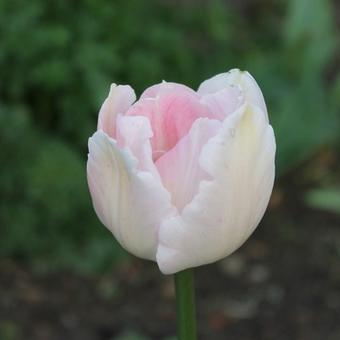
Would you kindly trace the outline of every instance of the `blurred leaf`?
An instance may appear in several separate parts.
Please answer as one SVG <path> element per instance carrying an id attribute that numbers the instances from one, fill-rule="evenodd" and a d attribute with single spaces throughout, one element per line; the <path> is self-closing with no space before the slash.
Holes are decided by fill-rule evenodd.
<path id="1" fill-rule="evenodd" d="M 315 74 L 322 71 L 327 62 L 329 62 L 335 49 L 337 40 L 335 34 L 334 18 L 330 0 L 291 0 L 290 3 L 285 28 L 285 36 L 287 45 L 297 53 L 301 53 L 301 56 L 304 61 L 303 63 L 300 62 L 299 57 L 295 60 L 300 70 L 304 73 L 310 72 Z"/>
<path id="2" fill-rule="evenodd" d="M 123 334 L 117 337 L 115 337 L 115 340 L 148 340 L 151 338 L 147 337 L 146 337 L 136 332 L 132 331 L 128 331 Z"/>
<path id="3" fill-rule="evenodd" d="M 315 189 L 307 192 L 305 199 L 307 204 L 314 208 L 325 210 L 336 213 L 340 213 L 340 188 L 323 188 L 319 189 Z"/>
<path id="4" fill-rule="evenodd" d="M 0 339 L 3 340 L 17 340 L 22 339 L 22 336 L 20 328 L 17 324 L 11 321 L 7 321 L 3 320 L 4 321 L 0 321 Z"/>

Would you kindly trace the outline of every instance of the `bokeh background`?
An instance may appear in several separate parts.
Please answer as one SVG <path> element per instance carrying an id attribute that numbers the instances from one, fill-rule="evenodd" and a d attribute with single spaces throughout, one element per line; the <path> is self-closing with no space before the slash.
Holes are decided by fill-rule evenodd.
<path id="1" fill-rule="evenodd" d="M 146 86 L 165 80 L 180 82 L 196 88 L 202 80 L 235 67 L 248 70 L 257 80 L 263 90 L 277 139 L 277 180 L 268 211 L 256 233 L 242 248 L 226 260 L 197 270 L 197 285 L 200 339 L 262 339 L 334 340 L 340 338 L 340 61 L 339 47 L 340 3 L 328 0 L 245 0 L 239 1 L 167 0 L 120 0 L 46 1 L 0 0 L 0 326 L 0 340 L 49 340 L 174 339 L 175 331 L 174 296 L 172 278 L 160 275 L 155 265 L 128 256 L 99 222 L 92 208 L 86 182 L 87 139 L 94 132 L 99 107 L 107 95 L 110 83 L 131 84 L 139 95 Z"/>

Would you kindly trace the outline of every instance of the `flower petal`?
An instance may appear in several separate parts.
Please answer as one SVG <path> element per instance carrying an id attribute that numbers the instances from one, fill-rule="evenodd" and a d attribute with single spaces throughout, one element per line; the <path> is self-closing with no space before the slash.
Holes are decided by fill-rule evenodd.
<path id="1" fill-rule="evenodd" d="M 186 268 L 193 267 L 213 262 L 227 256 L 239 247 L 246 240 L 256 227 L 263 215 L 268 203 L 272 189 L 274 178 L 275 139 L 272 128 L 268 123 L 263 112 L 256 106 L 246 104 L 233 114 L 226 118 L 221 129 L 218 134 L 207 142 L 203 149 L 200 159 L 200 166 L 214 179 L 210 181 L 201 181 L 199 192 L 195 197 L 192 202 L 185 207 L 181 215 L 170 217 L 162 222 L 159 233 L 159 244 L 156 258 L 161 271 L 166 274 L 177 272 Z"/>
<path id="2" fill-rule="evenodd" d="M 121 85 L 111 84 L 110 91 L 108 96 L 104 102 L 99 112 L 97 129 L 102 130 L 111 137 L 115 139 L 115 135 L 116 131 L 115 129 L 116 123 L 116 118 L 118 113 L 124 114 L 136 99 L 135 91 L 128 85 Z"/>
<path id="3" fill-rule="evenodd" d="M 238 87 L 233 85 L 228 85 L 227 87 L 215 93 L 205 95 L 200 99 L 201 103 L 207 106 L 209 110 L 213 112 L 217 119 L 222 121 L 230 114 L 237 110 L 241 106 L 243 105 L 244 101 L 244 94 L 242 90 Z"/>
<path id="4" fill-rule="evenodd" d="M 196 97 L 197 97 L 197 93 L 193 90 L 185 85 L 172 82 L 167 82 L 163 80 L 160 84 L 156 84 L 146 89 L 142 94 L 140 98 L 141 99 L 151 98 L 155 98 L 158 96 L 165 95 L 174 92 L 174 91 L 179 92 L 183 94 L 192 95 Z"/>
<path id="5" fill-rule="evenodd" d="M 203 169 L 199 167 L 199 158 L 204 144 L 212 137 L 216 134 L 221 125 L 219 121 L 206 118 L 201 118 L 195 121 L 188 135 L 182 138 L 176 146 L 157 160 L 156 165 L 164 186 L 171 194 L 173 203 L 180 212 L 186 204 L 190 203 L 195 194 L 197 194 L 199 187 L 200 180 L 212 178 Z"/>
<path id="6" fill-rule="evenodd" d="M 141 116 L 128 116 L 118 115 L 116 123 L 117 125 L 116 130 L 116 137 L 118 144 L 121 148 L 128 148 L 138 161 L 138 170 L 147 171 L 153 174 L 156 179 L 160 180 L 158 172 L 152 158 L 152 151 L 150 141 L 150 139 L 153 135 L 148 118 Z"/>
<path id="7" fill-rule="evenodd" d="M 219 74 L 203 82 L 199 87 L 197 92 L 202 98 L 203 102 L 210 101 L 216 102 L 216 96 L 219 92 L 221 100 L 222 98 L 220 90 L 228 90 L 227 96 L 234 97 L 234 98 L 226 108 L 227 113 L 233 112 L 232 108 L 235 104 L 239 104 L 237 108 L 246 102 L 259 107 L 264 113 L 268 120 L 267 108 L 260 88 L 253 77 L 246 71 L 241 71 L 238 69 L 233 69 L 227 72 Z M 242 92 L 241 96 L 232 88 L 237 88 Z M 212 95 L 213 99 L 210 99 Z M 225 106 L 225 103 L 221 104 Z"/>
<path id="8" fill-rule="evenodd" d="M 153 135 L 151 139 L 151 144 L 153 152 L 153 160 L 160 158 L 166 152 L 175 146 L 179 140 L 187 134 L 196 119 L 203 117 L 213 118 L 211 111 L 205 106 L 200 103 L 198 95 L 193 91 L 189 92 L 176 84 L 166 89 L 162 89 L 161 94 L 158 94 L 156 98 L 145 98 L 138 101 L 126 112 L 126 116 L 143 116 L 148 118 L 151 124 Z M 162 87 L 167 87 L 167 83 Z"/>
<path id="9" fill-rule="evenodd" d="M 87 166 L 88 182 L 95 210 L 100 220 L 114 235 L 120 244 L 131 253 L 142 258 L 154 260 L 157 246 L 157 231 L 162 219 L 169 216 L 172 212 L 170 201 L 170 195 L 152 175 L 151 173 L 137 170 L 137 160 L 127 149 L 123 150 L 119 149 L 116 142 L 101 131 L 97 131 L 89 140 L 89 152 Z"/>

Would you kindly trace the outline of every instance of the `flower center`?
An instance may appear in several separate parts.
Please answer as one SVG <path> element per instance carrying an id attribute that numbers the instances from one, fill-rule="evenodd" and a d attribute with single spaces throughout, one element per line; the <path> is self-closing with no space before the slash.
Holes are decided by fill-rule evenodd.
<path id="1" fill-rule="evenodd" d="M 149 89 L 141 96 L 141 99 L 131 106 L 125 115 L 140 116 L 144 116 L 149 119 L 153 133 L 151 140 L 152 153 L 154 162 L 165 153 L 174 147 L 183 136 L 187 135 L 194 121 L 202 117 L 214 118 L 207 106 L 200 103 L 199 96 L 191 89 L 182 85 L 164 82 Z"/>

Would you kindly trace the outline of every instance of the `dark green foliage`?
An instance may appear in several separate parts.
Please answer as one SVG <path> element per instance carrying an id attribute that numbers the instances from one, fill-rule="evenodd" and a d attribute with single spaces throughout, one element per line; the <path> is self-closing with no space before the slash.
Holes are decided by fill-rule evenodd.
<path id="1" fill-rule="evenodd" d="M 340 79 L 335 73 L 334 56 L 337 50 L 333 13 L 330 3 L 324 0 L 304 0 L 285 2 L 258 2 L 258 6 L 234 7 L 226 1 L 201 1 L 199 6 L 192 2 L 159 1 L 121 0 L 114 1 L 88 0 L 73 2 L 68 0 L 46 1 L 0 0 L 0 68 L 1 72 L 0 93 L 0 183 L 1 191 L 0 220 L 1 230 L 0 255 L 19 257 L 46 266 L 75 266 L 81 270 L 104 269 L 111 266 L 121 253 L 109 234 L 98 222 L 91 205 L 86 182 L 85 169 L 88 137 L 95 131 L 98 108 L 107 94 L 111 82 L 131 84 L 139 93 L 146 87 L 163 79 L 185 83 L 195 88 L 206 78 L 234 67 L 248 69 L 255 77 L 263 89 L 277 137 L 278 149 L 277 161 L 279 174 L 285 172 L 310 156 L 323 144 L 332 142 L 339 134 L 337 115 L 339 108 Z"/>

